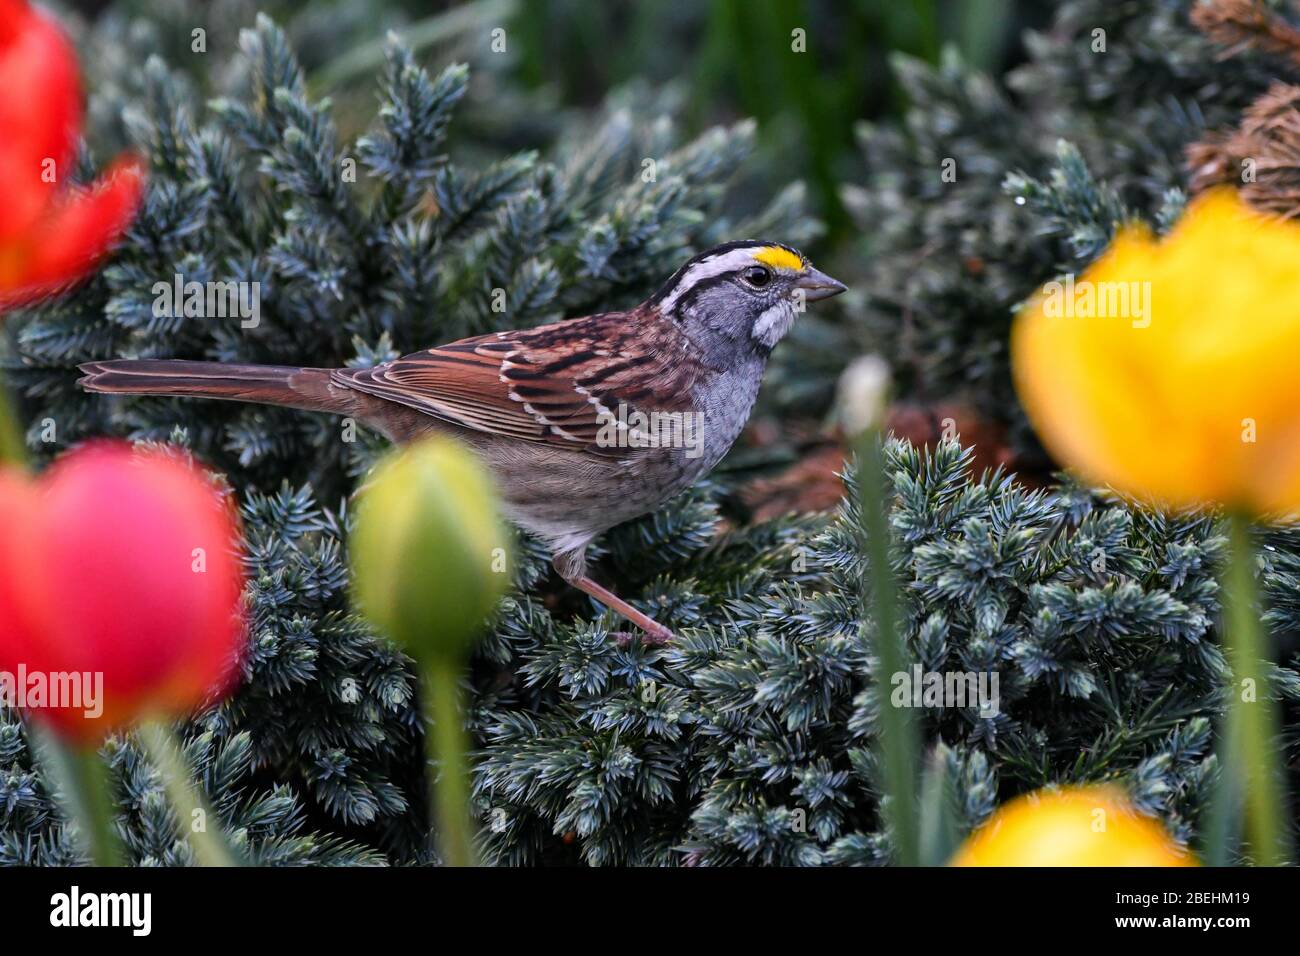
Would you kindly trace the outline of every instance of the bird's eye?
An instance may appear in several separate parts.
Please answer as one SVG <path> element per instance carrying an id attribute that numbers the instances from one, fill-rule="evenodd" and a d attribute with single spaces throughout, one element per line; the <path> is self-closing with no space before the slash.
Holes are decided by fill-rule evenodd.
<path id="1" fill-rule="evenodd" d="M 769 284 L 772 278 L 772 274 L 769 269 L 759 266 L 755 266 L 746 269 L 742 274 L 744 281 L 751 286 L 755 288 L 764 288 Z"/>

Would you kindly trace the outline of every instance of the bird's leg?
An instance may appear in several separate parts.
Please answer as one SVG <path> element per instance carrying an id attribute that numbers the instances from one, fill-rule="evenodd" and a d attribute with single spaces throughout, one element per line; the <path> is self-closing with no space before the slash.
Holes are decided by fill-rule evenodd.
<path id="1" fill-rule="evenodd" d="M 555 555 L 552 562 L 557 571 L 564 580 L 622 616 L 646 632 L 649 644 L 665 644 L 672 641 L 674 635 L 671 631 L 597 583 L 585 574 L 585 557 L 584 550 L 565 552 Z"/>
<path id="2" fill-rule="evenodd" d="M 585 576 L 569 580 L 570 583 L 621 615 L 646 632 L 649 644 L 665 644 L 672 641 L 673 633 L 666 627 L 658 623 L 588 577 Z"/>

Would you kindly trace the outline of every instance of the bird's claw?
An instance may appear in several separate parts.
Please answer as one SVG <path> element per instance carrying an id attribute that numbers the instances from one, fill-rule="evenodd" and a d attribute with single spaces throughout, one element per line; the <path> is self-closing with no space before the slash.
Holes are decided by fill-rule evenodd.
<path id="1" fill-rule="evenodd" d="M 646 629 L 639 634 L 643 644 L 654 647 L 667 645 L 674 640 L 674 635 L 670 629 L 656 624 L 654 630 Z M 630 645 L 637 632 L 627 631 L 615 631 L 610 634 L 620 648 L 625 648 Z"/>

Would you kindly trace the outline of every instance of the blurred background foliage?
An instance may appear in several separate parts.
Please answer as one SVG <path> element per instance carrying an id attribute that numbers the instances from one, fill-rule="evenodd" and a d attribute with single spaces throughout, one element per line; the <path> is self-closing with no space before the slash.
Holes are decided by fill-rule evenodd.
<path id="1" fill-rule="evenodd" d="M 890 53 L 903 53 L 936 63 L 945 45 L 954 45 L 967 61 L 995 71 L 1017 56 L 1017 30 L 1045 19 L 1046 4 L 1008 1 L 873 0 L 720 0 L 714 3 L 591 3 L 580 0 L 521 4 L 517 15 L 523 43 L 515 75 L 530 87 L 553 85 L 564 103 L 595 103 L 606 89 L 640 76 L 654 83 L 681 82 L 689 90 L 685 115 L 698 126 L 718 122 L 737 114 L 757 119 L 761 142 L 779 161 L 777 171 L 811 181 L 817 210 L 831 227 L 831 238 L 841 238 L 849 223 L 838 197 L 838 185 L 857 164 L 851 134 L 855 121 L 898 112 L 906 101 L 889 68 Z M 794 30 L 806 30 L 808 56 L 789 56 Z"/>
<path id="2" fill-rule="evenodd" d="M 1052 4 L 1036 0 L 721 0 L 709 3 L 680 0 L 475 0 L 469 3 L 386 0 L 212 0 L 205 25 L 209 52 L 228 52 L 259 9 L 273 17 L 293 39 L 315 90 L 347 103 L 381 63 L 384 33 L 396 29 L 413 48 L 470 61 L 479 80 L 489 71 L 493 93 L 506 84 L 537 106 L 529 121 L 495 126 L 509 146 L 529 145 L 563 124 L 563 110 L 596 108 L 612 90 L 633 82 L 680 88 L 682 118 L 688 134 L 746 116 L 757 120 L 761 164 L 772 181 L 807 180 L 814 210 L 828 225 L 827 243 L 847 241 L 853 226 L 840 197 L 840 184 L 861 168 L 852 130 L 856 121 L 901 115 L 908 98 L 889 61 L 898 53 L 937 65 L 946 47 L 977 69 L 997 74 L 1023 59 L 1022 31 L 1047 25 Z M 89 19 L 126 20 L 143 17 L 157 22 L 159 36 L 182 42 L 193 25 L 190 4 L 165 0 L 81 0 L 67 5 Z M 491 50 L 489 31 L 475 28 L 494 25 L 506 29 L 505 51 Z M 169 62 L 204 67 L 183 49 L 163 50 Z M 806 31 L 807 56 L 788 56 L 797 29 Z M 374 100 L 368 88 L 356 115 L 368 118 Z"/>

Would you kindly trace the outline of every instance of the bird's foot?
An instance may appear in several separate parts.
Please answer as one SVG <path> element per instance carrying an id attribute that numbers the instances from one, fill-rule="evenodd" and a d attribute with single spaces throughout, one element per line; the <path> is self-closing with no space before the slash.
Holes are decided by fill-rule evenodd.
<path id="1" fill-rule="evenodd" d="M 640 634 L 642 643 L 653 647 L 664 646 L 673 642 L 674 636 L 671 630 L 651 621 L 654 625 L 653 629 L 643 629 Z M 637 635 L 635 631 L 611 631 L 610 636 L 614 639 L 620 648 L 625 648 L 629 646 Z"/>
<path id="2" fill-rule="evenodd" d="M 675 639 L 673 632 L 665 626 L 661 625 L 653 621 L 654 625 L 653 629 L 647 630 L 645 638 L 646 642 L 654 646 L 662 646 L 673 643 Z"/>

